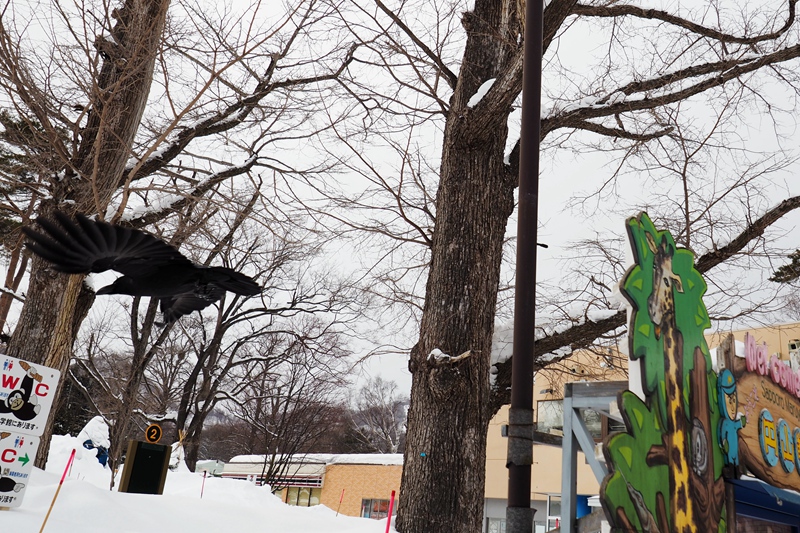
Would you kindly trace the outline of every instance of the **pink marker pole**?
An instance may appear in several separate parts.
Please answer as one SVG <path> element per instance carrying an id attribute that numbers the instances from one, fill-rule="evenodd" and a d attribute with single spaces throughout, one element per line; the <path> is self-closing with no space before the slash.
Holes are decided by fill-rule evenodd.
<path id="1" fill-rule="evenodd" d="M 204 487 L 207 474 L 207 471 L 204 471 L 203 474 L 203 481 L 201 487 L 201 496 L 200 494 L 201 499 L 202 499 L 204 491 Z"/>
<path id="2" fill-rule="evenodd" d="M 338 517 L 339 511 L 340 508 L 343 500 L 343 496 L 345 491 L 344 487 L 341 492 L 339 503 L 338 507 L 337 508 L 336 516 Z"/>
<path id="3" fill-rule="evenodd" d="M 54 506 L 55 502 L 63 484 L 68 472 L 69 472 L 75 456 L 76 451 L 77 450 L 73 449 L 61 478 L 58 486 L 39 532 L 42 533 L 45 527 L 47 521 Z"/>
<path id="4" fill-rule="evenodd" d="M 394 489 L 391 493 L 390 501 L 389 505 L 387 523 L 386 529 L 386 533 L 389 533 L 390 528 L 391 524 L 392 514 L 394 505 L 395 497 L 395 493 Z"/>

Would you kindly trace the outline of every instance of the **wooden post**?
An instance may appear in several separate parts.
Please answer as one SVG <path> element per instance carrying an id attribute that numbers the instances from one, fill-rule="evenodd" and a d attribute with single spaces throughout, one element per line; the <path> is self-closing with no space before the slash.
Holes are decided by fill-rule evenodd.
<path id="1" fill-rule="evenodd" d="M 75 456 L 76 451 L 77 450 L 73 449 L 66 466 L 52 501 L 44 519 L 43 523 L 40 529 L 39 533 L 42 533 L 45 527 L 47 521 L 53 508 L 58 495 L 60 491 L 64 481 L 69 471 Z"/>
<path id="2" fill-rule="evenodd" d="M 343 496 L 345 491 L 344 487 L 341 492 L 339 503 L 337 507 L 337 510 L 336 515 L 338 518 L 339 510 L 340 508 L 343 500 Z"/>

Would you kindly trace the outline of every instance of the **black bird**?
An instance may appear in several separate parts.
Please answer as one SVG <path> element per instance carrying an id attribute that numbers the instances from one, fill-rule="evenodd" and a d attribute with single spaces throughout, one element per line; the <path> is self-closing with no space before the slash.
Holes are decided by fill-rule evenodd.
<path id="1" fill-rule="evenodd" d="M 21 229 L 32 242 L 26 244 L 33 252 L 52 263 L 55 270 L 71 274 L 97 273 L 113 270 L 122 274 L 113 284 L 98 289 L 97 294 L 122 294 L 159 298 L 165 323 L 173 322 L 182 316 L 204 308 L 219 300 L 227 291 L 246 296 L 260 294 L 261 288 L 252 278 L 228 268 L 197 265 L 180 253 L 176 248 L 145 232 L 93 220 L 77 213 L 75 223 L 64 213 L 56 211 L 54 215 L 60 226 L 40 216 L 36 221 L 45 232 L 38 232 L 27 226 Z"/>

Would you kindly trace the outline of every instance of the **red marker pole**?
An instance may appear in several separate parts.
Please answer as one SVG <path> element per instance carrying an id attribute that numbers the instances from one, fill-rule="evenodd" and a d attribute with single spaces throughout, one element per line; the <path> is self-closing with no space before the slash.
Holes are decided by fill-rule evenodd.
<path id="1" fill-rule="evenodd" d="M 391 494 L 388 512 L 386 531 L 386 533 L 389 533 L 390 528 L 393 509 L 395 497 L 395 493 L 394 489 L 391 493 Z"/>
<path id="2" fill-rule="evenodd" d="M 338 507 L 337 508 L 336 516 L 338 517 L 339 511 L 340 508 L 343 500 L 343 496 L 345 491 L 344 487 L 341 492 L 339 503 Z"/>
<path id="3" fill-rule="evenodd" d="M 76 451 L 77 450 L 73 449 L 66 466 L 54 496 L 41 527 L 39 533 L 42 533 L 49 517 L 67 474 L 71 467 Z"/>
<path id="4" fill-rule="evenodd" d="M 203 481 L 201 487 L 201 499 L 202 499 L 204 491 L 204 487 L 207 474 L 207 471 L 204 471 Z"/>

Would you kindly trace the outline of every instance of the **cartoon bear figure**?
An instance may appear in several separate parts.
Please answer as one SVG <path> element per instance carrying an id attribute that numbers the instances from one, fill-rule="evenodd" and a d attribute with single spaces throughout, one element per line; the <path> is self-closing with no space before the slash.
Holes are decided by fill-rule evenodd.
<path id="1" fill-rule="evenodd" d="M 746 416 L 739 417 L 738 408 L 738 401 L 735 378 L 729 369 L 724 369 L 719 375 L 717 384 L 718 388 L 718 398 L 721 416 L 719 424 L 718 438 L 720 447 L 722 448 L 725 464 L 738 467 L 739 463 L 738 444 L 738 430 L 746 426 Z"/>
<path id="2" fill-rule="evenodd" d="M 23 361 L 19 365 L 26 370 L 26 374 L 22 381 L 20 388 L 12 391 L 6 399 L 0 403 L 0 413 L 11 413 L 18 419 L 24 421 L 28 421 L 32 419 L 40 412 L 41 408 L 35 395 L 32 395 L 34 380 L 41 381 L 42 376 L 37 373 L 36 369 Z"/>

